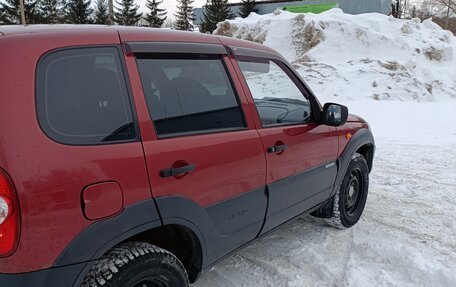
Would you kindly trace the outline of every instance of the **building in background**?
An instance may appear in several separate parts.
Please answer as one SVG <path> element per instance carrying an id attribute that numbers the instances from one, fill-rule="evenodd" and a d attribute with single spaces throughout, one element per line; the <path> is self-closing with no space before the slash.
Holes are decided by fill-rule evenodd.
<path id="1" fill-rule="evenodd" d="M 308 12 L 319 13 L 335 7 L 342 9 L 345 13 L 354 14 L 369 13 L 373 12 L 385 14 L 390 14 L 392 1 L 390 0 L 279 0 L 263 1 L 259 0 L 257 6 L 258 10 L 258 14 L 262 15 L 274 12 L 277 9 L 287 10 L 291 12 L 301 13 Z M 194 23 L 196 25 L 200 25 L 203 20 L 203 14 L 204 8 L 195 8 L 194 13 L 196 19 Z M 229 5 L 233 13 L 237 16 L 241 5 L 240 3 L 230 3 Z"/>

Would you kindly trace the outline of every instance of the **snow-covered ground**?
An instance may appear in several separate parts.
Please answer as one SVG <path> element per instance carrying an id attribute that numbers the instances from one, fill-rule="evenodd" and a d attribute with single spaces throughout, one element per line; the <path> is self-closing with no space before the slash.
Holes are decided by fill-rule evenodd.
<path id="1" fill-rule="evenodd" d="M 288 286 L 456 286 L 456 167 L 456 153 L 453 145 L 391 144 L 384 142 L 378 144 L 374 169 L 371 175 L 370 191 L 364 215 L 355 227 L 348 230 L 339 230 L 326 226 L 324 222 L 308 216 L 282 227 L 220 263 L 203 275 L 201 279 L 195 286 L 201 287 L 206 286 L 269 286 L 273 287 Z"/>
<path id="2" fill-rule="evenodd" d="M 332 101 L 347 105 L 352 112 L 368 120 L 375 135 L 377 146 L 367 205 L 363 217 L 356 226 L 348 230 L 336 230 L 325 225 L 324 221 L 307 216 L 277 230 L 223 261 L 204 274 L 195 286 L 408 286 L 456 286 L 456 38 L 430 22 L 420 23 L 414 20 L 396 20 L 383 15 L 369 14 L 354 16 L 344 14 L 339 10 L 333 10 L 322 14 L 299 16 L 287 12 L 262 16 L 252 15 L 244 20 L 238 19 L 219 24 L 219 32 L 235 37 L 261 42 L 279 51 L 294 64 L 322 102 Z"/>

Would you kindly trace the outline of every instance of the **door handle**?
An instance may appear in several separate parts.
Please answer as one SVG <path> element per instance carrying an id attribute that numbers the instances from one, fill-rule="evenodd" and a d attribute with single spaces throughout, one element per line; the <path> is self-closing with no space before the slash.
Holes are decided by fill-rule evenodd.
<path id="1" fill-rule="evenodd" d="M 169 177 L 182 175 L 190 172 L 194 170 L 196 166 L 193 164 L 188 164 L 190 165 L 182 166 L 183 167 L 170 168 L 164 169 L 160 171 L 160 176 L 164 178 Z"/>
<path id="2" fill-rule="evenodd" d="M 277 145 L 270 147 L 267 149 L 268 153 L 280 153 L 284 151 L 288 148 L 288 145 Z"/>

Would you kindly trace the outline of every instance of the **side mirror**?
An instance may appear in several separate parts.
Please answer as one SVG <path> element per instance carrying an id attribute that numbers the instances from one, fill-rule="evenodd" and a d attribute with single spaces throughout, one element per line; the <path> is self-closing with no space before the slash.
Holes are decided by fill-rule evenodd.
<path id="1" fill-rule="evenodd" d="M 346 123 L 348 116 L 348 108 L 345 106 L 333 103 L 326 103 L 323 108 L 323 120 L 325 125 L 334 126 L 340 126 Z"/>

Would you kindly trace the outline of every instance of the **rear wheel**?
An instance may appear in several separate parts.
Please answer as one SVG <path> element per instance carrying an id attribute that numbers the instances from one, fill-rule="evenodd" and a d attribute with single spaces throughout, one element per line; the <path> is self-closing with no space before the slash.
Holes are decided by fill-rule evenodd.
<path id="1" fill-rule="evenodd" d="M 131 242 L 116 246 L 94 265 L 82 283 L 81 287 L 182 287 L 186 287 L 189 285 L 186 272 L 181 262 L 172 254 L 165 250 L 145 242 Z"/>
<path id="2" fill-rule="evenodd" d="M 356 224 L 359 220 L 364 210 L 367 198 L 369 181 L 369 171 L 367 163 L 365 159 L 361 154 L 355 153 L 349 165 L 344 178 L 335 195 L 326 206 L 312 214 L 317 217 L 321 217 L 328 218 L 328 223 L 333 226 L 339 228 L 348 228 Z"/>

